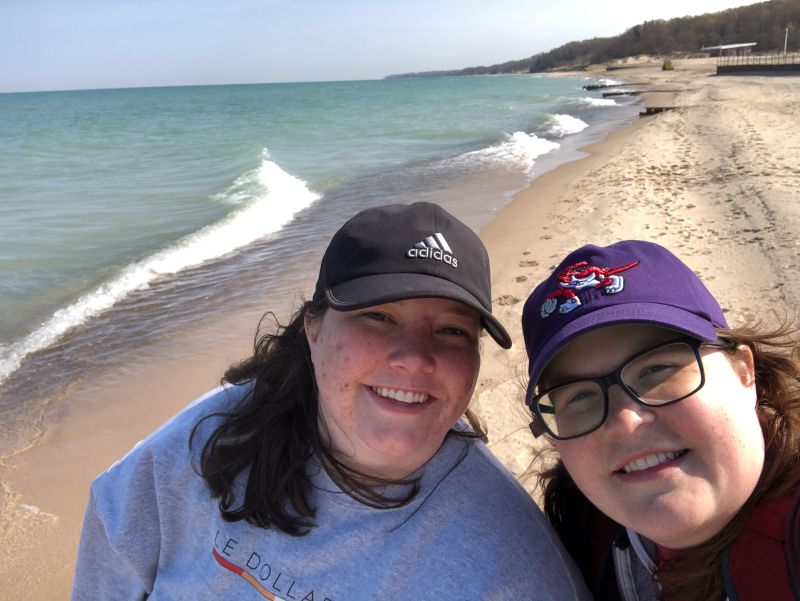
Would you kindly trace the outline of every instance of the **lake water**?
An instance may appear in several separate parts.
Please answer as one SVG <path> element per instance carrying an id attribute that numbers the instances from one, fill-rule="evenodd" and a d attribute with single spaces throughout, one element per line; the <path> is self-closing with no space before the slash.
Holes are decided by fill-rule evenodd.
<path id="1" fill-rule="evenodd" d="M 0 458 L 28 445 L 37 433 L 25 425 L 38 418 L 69 383 L 122 360 L 131 349 L 144 347 L 156 336 L 171 335 L 222 312 L 260 304 L 265 309 L 286 306 L 315 274 L 322 253 L 332 233 L 356 211 L 378 204 L 426 200 L 440 203 L 477 230 L 540 171 L 577 157 L 576 149 L 634 118 L 638 110 L 629 100 L 616 102 L 582 88 L 597 78 L 514 76 L 104 90 L 0 95 L 0 383 Z"/>

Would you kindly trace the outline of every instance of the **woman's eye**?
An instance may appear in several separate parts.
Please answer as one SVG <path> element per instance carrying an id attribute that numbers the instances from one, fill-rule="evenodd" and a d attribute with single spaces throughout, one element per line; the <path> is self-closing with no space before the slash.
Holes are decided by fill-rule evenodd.
<path id="1" fill-rule="evenodd" d="M 391 321 L 388 315 L 380 312 L 371 311 L 362 314 L 365 318 L 376 321 L 383 321 L 387 322 Z"/>
<path id="2" fill-rule="evenodd" d="M 452 337 L 454 339 L 468 341 L 471 343 L 477 343 L 480 337 L 480 327 L 453 325 L 451 326 L 445 326 L 439 329 L 440 333 L 448 337 Z"/>
<path id="3" fill-rule="evenodd" d="M 591 391 L 582 391 L 573 395 L 567 400 L 566 405 L 571 405 L 585 401 L 593 401 L 597 395 Z"/>
<path id="4" fill-rule="evenodd" d="M 641 371 L 642 376 L 657 374 L 666 370 L 672 369 L 673 366 L 666 364 L 655 364 L 644 367 Z"/>
<path id="5" fill-rule="evenodd" d="M 642 382 L 660 382 L 669 379 L 676 372 L 677 366 L 672 364 L 660 363 L 646 366 L 639 370 L 637 379 Z"/>
<path id="6" fill-rule="evenodd" d="M 449 326 L 447 327 L 441 328 L 441 332 L 452 335 L 459 336 L 467 336 L 469 335 L 466 330 L 458 327 Z"/>
<path id="7" fill-rule="evenodd" d="M 551 401 L 557 413 L 568 410 L 572 412 L 591 409 L 600 399 L 597 391 L 588 389 L 572 390 L 568 389 L 562 390 L 558 390 L 551 393 Z"/>

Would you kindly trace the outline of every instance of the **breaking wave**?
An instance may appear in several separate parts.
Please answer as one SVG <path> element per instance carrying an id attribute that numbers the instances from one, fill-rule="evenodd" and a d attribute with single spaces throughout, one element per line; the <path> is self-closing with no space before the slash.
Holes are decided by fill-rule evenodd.
<path id="1" fill-rule="evenodd" d="M 306 183 L 283 170 L 271 160 L 265 148 L 259 166 L 236 179 L 225 191 L 215 196 L 217 200 L 231 204 L 234 208 L 222 219 L 176 241 L 166 248 L 121 268 L 115 276 L 82 296 L 70 305 L 60 308 L 35 330 L 23 338 L 0 346 L 0 384 L 19 367 L 26 356 L 51 346 L 70 330 L 85 323 L 91 318 L 107 310 L 136 290 L 146 289 L 157 278 L 174 274 L 227 254 L 280 229 L 297 213 L 321 197 L 309 189 Z"/>

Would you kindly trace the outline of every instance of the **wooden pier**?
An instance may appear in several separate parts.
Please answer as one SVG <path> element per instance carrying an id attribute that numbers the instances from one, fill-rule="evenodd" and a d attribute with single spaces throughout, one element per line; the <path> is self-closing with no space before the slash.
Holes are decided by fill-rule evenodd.
<path id="1" fill-rule="evenodd" d="M 639 117 L 645 117 L 657 114 L 661 112 L 672 110 L 678 107 L 673 106 L 666 106 L 664 107 L 645 107 L 644 110 L 639 113 Z"/>
<path id="2" fill-rule="evenodd" d="M 784 53 L 780 52 L 761 54 L 750 54 L 738 56 L 719 56 L 717 64 L 717 75 L 747 73 L 793 74 L 800 75 L 800 52 Z"/>

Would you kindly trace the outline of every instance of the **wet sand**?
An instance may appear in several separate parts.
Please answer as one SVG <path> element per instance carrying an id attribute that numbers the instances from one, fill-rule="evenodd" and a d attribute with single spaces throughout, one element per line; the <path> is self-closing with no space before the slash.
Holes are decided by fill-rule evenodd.
<path id="1" fill-rule="evenodd" d="M 516 343 L 509 353 L 485 342 L 482 372 L 473 405 L 489 427 L 491 449 L 518 476 L 530 465 L 534 443 L 522 403 L 525 380 L 525 356 L 519 324 L 523 302 L 530 290 L 572 248 L 588 242 L 606 244 L 625 238 L 649 239 L 668 246 L 698 272 L 725 307 L 731 325 L 767 315 L 769 310 L 792 313 L 800 300 L 798 262 L 800 258 L 800 118 L 800 77 L 714 77 L 714 60 L 674 61 L 676 70 L 662 73 L 659 61 L 607 74 L 645 84 L 644 102 L 649 106 L 676 106 L 673 110 L 642 119 L 587 149 L 591 156 L 562 166 L 539 177 L 480 232 L 491 253 L 495 305 Z M 68 599 L 82 514 L 91 479 L 157 426 L 204 391 L 214 386 L 229 363 L 248 354 L 258 314 L 236 315 L 147 349 L 132 357 L 128 368 L 95 380 L 80 382 L 68 391 L 55 428 L 41 445 L 13 457 L 0 471 L 3 518 L 0 527 L 5 545 L 0 553 L 0 588 L 3 599 L 30 600 Z"/>

